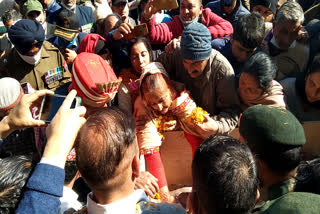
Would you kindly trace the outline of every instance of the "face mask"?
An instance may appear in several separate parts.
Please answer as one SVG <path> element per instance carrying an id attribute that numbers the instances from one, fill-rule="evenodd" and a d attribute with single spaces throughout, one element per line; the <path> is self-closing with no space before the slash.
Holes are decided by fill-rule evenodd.
<path id="1" fill-rule="evenodd" d="M 37 54 L 33 56 L 29 56 L 23 55 L 18 52 L 19 56 L 27 63 L 33 65 L 35 65 L 40 61 L 41 57 L 41 48 L 40 50 Z"/>
<path id="2" fill-rule="evenodd" d="M 190 25 L 189 24 L 198 22 L 199 17 L 197 17 L 194 19 L 190 21 L 183 21 L 180 15 L 179 16 L 180 21 L 184 24 L 184 26 Z"/>

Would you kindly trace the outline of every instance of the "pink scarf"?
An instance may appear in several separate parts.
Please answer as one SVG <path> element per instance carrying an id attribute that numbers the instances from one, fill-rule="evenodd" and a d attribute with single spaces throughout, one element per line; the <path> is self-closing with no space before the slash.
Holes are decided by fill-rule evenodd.
<path id="1" fill-rule="evenodd" d="M 275 107 L 286 108 L 286 105 L 284 99 L 284 95 L 282 86 L 277 81 L 273 80 L 270 85 L 268 89 L 259 97 L 255 99 L 251 100 L 245 98 L 247 97 L 241 97 L 242 101 L 242 103 L 241 107 L 243 111 L 249 107 L 254 105 L 258 105 L 258 104 L 274 106 Z"/>

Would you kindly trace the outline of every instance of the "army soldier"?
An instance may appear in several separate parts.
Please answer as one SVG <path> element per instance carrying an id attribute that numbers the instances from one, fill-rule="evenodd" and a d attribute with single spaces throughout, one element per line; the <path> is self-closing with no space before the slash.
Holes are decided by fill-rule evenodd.
<path id="1" fill-rule="evenodd" d="M 240 120 L 240 134 L 243 140 L 249 147 L 257 158 L 259 171 L 259 176 L 262 188 L 261 191 L 261 199 L 268 201 L 274 200 L 290 192 L 293 192 L 295 185 L 295 180 L 294 178 L 297 172 L 297 168 L 302 158 L 302 150 L 306 140 L 303 127 L 291 112 L 280 108 L 261 105 L 257 105 L 247 109 L 243 114 Z M 265 203 L 262 203 L 262 210 L 265 205 Z"/>
<path id="2" fill-rule="evenodd" d="M 67 88 L 62 86 L 66 83 L 71 81 L 71 76 L 63 56 L 56 47 L 54 47 L 51 43 L 44 41 L 45 37 L 45 33 L 40 23 L 32 20 L 24 20 L 19 21 L 9 29 L 8 33 L 11 41 L 15 47 L 4 57 L 0 72 L 0 77 L 7 76 L 15 78 L 21 83 L 28 82 L 33 88 L 38 90 L 43 89 L 49 89 L 54 91 L 59 88 Z"/>

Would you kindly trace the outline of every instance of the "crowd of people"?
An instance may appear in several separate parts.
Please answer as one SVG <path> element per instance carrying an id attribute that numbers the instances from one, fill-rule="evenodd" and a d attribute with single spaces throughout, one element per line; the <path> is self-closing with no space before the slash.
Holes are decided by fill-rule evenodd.
<path id="1" fill-rule="evenodd" d="M 320 0 L 178 0 L 175 8 L 165 8 L 175 2 L 171 0 L 46 0 L 2 0 L 0 7 L 0 214 L 18 213 L 29 214 L 41 213 L 68 214 L 138 213 L 245 214 L 276 214 L 281 213 L 320 214 L 320 158 L 305 155 L 303 148 L 307 140 L 302 123 L 320 120 Z M 192 192 L 186 192 L 183 201 L 167 180 L 166 169 L 161 156 L 161 146 L 169 131 L 180 131 L 188 143 L 192 152 Z M 228 135 L 239 129 L 239 140 Z M 177 155 L 183 162 L 186 157 Z"/>

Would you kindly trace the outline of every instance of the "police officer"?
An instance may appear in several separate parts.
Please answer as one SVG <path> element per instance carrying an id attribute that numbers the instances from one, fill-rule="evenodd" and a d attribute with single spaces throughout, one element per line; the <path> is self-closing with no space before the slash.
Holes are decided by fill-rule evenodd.
<path id="1" fill-rule="evenodd" d="M 51 43 L 44 41 L 45 37 L 45 33 L 40 23 L 36 22 L 37 21 L 23 19 L 19 21 L 10 28 L 8 32 L 10 40 L 15 46 L 5 57 L 0 73 L 0 77 L 7 76 L 15 78 L 21 83 L 28 82 L 35 89 L 49 89 L 55 91 L 56 89 L 65 87 L 64 84 L 71 81 L 71 76 L 63 56 L 56 47 L 54 47 Z"/>

